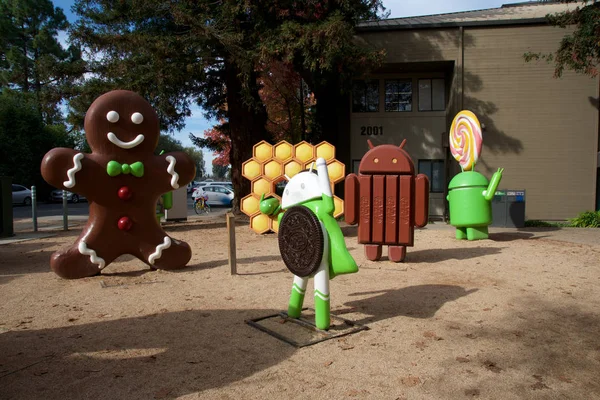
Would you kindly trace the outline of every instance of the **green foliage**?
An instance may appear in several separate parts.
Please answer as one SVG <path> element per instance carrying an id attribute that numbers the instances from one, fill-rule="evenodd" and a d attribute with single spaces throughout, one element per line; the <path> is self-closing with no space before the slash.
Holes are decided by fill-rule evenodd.
<path id="1" fill-rule="evenodd" d="M 594 228 L 600 228 L 600 211 L 587 211 L 581 213 L 576 217 L 569 220 L 569 226 L 573 227 Z"/>
<path id="2" fill-rule="evenodd" d="M 548 54 L 529 52 L 524 55 L 525 61 L 538 60 L 544 60 L 555 63 L 555 76 L 560 77 L 566 69 L 593 77 L 598 76 L 598 66 L 600 62 L 600 2 L 584 0 L 582 7 L 577 7 L 571 11 L 547 15 L 547 19 L 550 24 L 561 28 L 574 27 L 574 31 L 563 38 L 557 50 L 553 53 Z M 566 3 L 574 3 L 574 0 L 562 0 Z"/>
<path id="3" fill-rule="evenodd" d="M 223 180 L 228 179 L 230 178 L 229 173 L 229 167 L 213 163 L 212 166 L 212 178 L 216 180 Z"/>
<path id="4" fill-rule="evenodd" d="M 66 130 L 63 125 L 44 125 L 41 117 L 37 109 L 36 101 L 33 95 L 5 90 L 0 95 L 0 153 L 0 175 L 13 176 L 13 182 L 27 186 L 37 185 L 41 199 L 49 192 L 50 188 L 42 179 L 40 171 L 41 161 L 46 152 L 55 147 L 74 147 L 76 143 L 75 139 Z"/>
<path id="5" fill-rule="evenodd" d="M 67 29 L 68 23 L 62 9 L 53 7 L 51 0 L 0 0 L 0 89 L 16 89 L 23 92 L 34 92 L 36 107 L 47 125 L 63 121 L 59 107 L 62 100 L 69 97 L 70 89 L 85 70 L 85 64 L 82 60 L 80 51 L 74 45 L 65 50 L 57 40 L 58 33 Z"/>

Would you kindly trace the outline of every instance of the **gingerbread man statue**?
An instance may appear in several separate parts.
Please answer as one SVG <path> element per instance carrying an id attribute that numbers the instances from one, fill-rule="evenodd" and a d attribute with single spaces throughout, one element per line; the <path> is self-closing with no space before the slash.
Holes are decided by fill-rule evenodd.
<path id="1" fill-rule="evenodd" d="M 54 148 L 46 154 L 41 165 L 42 176 L 50 185 L 87 196 L 89 203 L 89 220 L 73 246 L 56 252 L 51 257 L 50 265 L 54 272 L 63 278 L 74 279 L 96 275 L 120 255 L 132 254 L 153 268 L 169 270 L 183 268 L 191 258 L 191 250 L 188 244 L 169 237 L 162 229 L 155 215 L 157 200 L 164 193 L 186 186 L 195 177 L 195 164 L 189 156 L 181 151 L 157 156 L 153 154 L 159 140 L 159 121 L 156 113 L 148 102 L 136 93 L 123 90 L 117 90 L 106 93 L 95 100 L 86 113 L 84 124 L 87 140 L 93 153 L 87 154 L 69 148 Z"/>

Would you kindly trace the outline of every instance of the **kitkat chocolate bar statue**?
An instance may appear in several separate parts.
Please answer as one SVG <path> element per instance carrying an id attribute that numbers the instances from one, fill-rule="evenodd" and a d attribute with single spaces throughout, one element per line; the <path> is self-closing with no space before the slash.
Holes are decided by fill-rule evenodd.
<path id="1" fill-rule="evenodd" d="M 368 140 L 370 149 L 361 159 L 358 174 L 347 175 L 345 182 L 345 221 L 350 225 L 358 224 L 358 243 L 365 245 L 365 256 L 372 261 L 378 261 L 382 255 L 382 246 L 388 245 L 388 258 L 394 262 L 402 262 L 406 255 L 406 247 L 414 245 L 414 226 L 423 227 L 428 223 L 429 199 L 429 181 L 426 175 L 422 174 L 415 175 L 414 165 L 410 156 L 403 148 L 406 143 L 405 139 L 400 146 L 388 144 L 375 146 Z"/>

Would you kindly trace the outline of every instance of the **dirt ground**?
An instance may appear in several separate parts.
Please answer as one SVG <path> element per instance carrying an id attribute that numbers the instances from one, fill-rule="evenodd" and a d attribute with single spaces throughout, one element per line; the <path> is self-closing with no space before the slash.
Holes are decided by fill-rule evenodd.
<path id="1" fill-rule="evenodd" d="M 415 247 L 409 248 L 405 264 L 366 261 L 354 227 L 344 227 L 348 246 L 360 266 L 360 273 L 336 277 L 331 283 L 333 314 L 365 325 L 370 329 L 298 349 L 249 325 L 245 321 L 285 310 L 293 278 L 281 261 L 275 234 L 256 236 L 242 220 L 237 227 L 238 275 L 231 277 L 227 261 L 227 235 L 223 217 L 171 225 L 166 228 L 171 236 L 189 242 L 195 252 L 188 268 L 177 272 L 152 271 L 139 261 L 125 255 L 105 269 L 100 276 L 78 280 L 63 280 L 49 270 L 50 253 L 74 241 L 79 232 L 76 227 L 67 232 L 55 231 L 54 236 L 0 245 L 0 399 L 339 399 L 354 398 L 377 399 L 600 399 L 600 229 L 493 229 L 489 240 L 475 242 L 455 241 L 453 229 L 438 223 L 416 231 Z M 312 307 L 312 298 L 307 294 L 306 307 Z"/>

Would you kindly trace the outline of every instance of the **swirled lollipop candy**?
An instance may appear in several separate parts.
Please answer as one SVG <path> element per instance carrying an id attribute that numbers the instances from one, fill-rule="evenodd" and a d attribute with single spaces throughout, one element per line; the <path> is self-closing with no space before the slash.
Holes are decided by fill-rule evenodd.
<path id="1" fill-rule="evenodd" d="M 467 110 L 463 110 L 456 115 L 451 126 L 449 137 L 450 141 L 450 147 L 452 155 L 459 163 L 463 171 L 468 171 L 473 170 L 481 152 L 482 144 L 482 133 L 480 124 L 475 114 Z"/>

